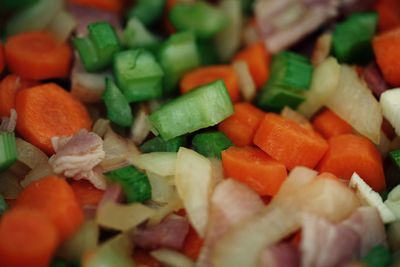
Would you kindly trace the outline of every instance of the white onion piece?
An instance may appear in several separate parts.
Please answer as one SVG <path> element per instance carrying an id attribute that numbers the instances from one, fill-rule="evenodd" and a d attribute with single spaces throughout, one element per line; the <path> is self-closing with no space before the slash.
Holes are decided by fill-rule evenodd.
<path id="1" fill-rule="evenodd" d="M 18 160 L 26 165 L 30 168 L 32 169 L 41 164 L 45 164 L 48 160 L 48 156 L 42 151 L 38 148 L 22 139 L 17 137 L 16 140 L 16 146 L 17 150 Z"/>
<path id="2" fill-rule="evenodd" d="M 177 211 L 183 208 L 182 200 L 179 197 L 178 193 L 174 190 L 168 201 L 168 203 L 164 205 L 152 205 L 152 207 L 151 207 L 154 211 L 153 215 L 150 217 L 147 223 L 150 226 L 159 224 L 164 218 L 173 212 Z"/>
<path id="3" fill-rule="evenodd" d="M 219 56 L 222 61 L 226 61 L 230 59 L 240 46 L 241 38 L 242 24 L 242 20 L 241 1 L 233 0 L 221 0 L 219 6 L 220 10 L 226 14 L 229 18 L 229 22 L 225 28 L 215 36 L 215 40 L 216 50 Z"/>
<path id="4" fill-rule="evenodd" d="M 339 84 L 340 78 L 340 66 L 335 58 L 330 57 L 314 69 L 311 85 L 309 90 L 305 92 L 305 101 L 298 107 L 298 111 L 304 115 L 308 118 L 311 118 L 319 109 L 323 107 L 333 93 L 337 88 Z"/>
<path id="5" fill-rule="evenodd" d="M 239 61 L 234 61 L 233 66 L 237 75 L 238 75 L 239 83 L 239 88 L 244 100 L 247 101 L 252 101 L 256 95 L 256 86 L 252 77 L 250 73 L 248 65 L 245 61 L 241 60 L 237 60 Z"/>
<path id="6" fill-rule="evenodd" d="M 106 133 L 110 127 L 110 121 L 105 119 L 100 118 L 100 119 L 97 120 L 93 126 L 92 131 L 93 132 L 100 136 L 101 138 L 105 138 L 104 137 Z"/>
<path id="7" fill-rule="evenodd" d="M 108 228 L 121 231 L 127 231 L 133 228 L 142 223 L 148 219 L 153 215 L 154 211 L 150 208 L 138 203 L 128 204 L 120 204 L 113 202 L 109 201 L 98 207 L 96 219 L 97 224 L 102 226 Z"/>
<path id="8" fill-rule="evenodd" d="M 166 266 L 171 267 L 193 267 L 195 266 L 193 262 L 190 258 L 183 254 L 179 252 L 173 250 L 167 249 L 157 249 L 159 250 L 155 250 L 150 253 L 152 257 L 153 257 Z"/>
<path id="9" fill-rule="evenodd" d="M 208 221 L 209 197 L 211 194 L 214 184 L 212 177 L 212 169 L 211 162 L 206 158 L 194 151 L 186 148 L 181 147 L 178 152 L 176 161 L 175 178 L 175 182 L 178 193 L 182 200 L 190 221 L 197 233 L 202 237 L 204 237 L 205 232 Z"/>
<path id="10" fill-rule="evenodd" d="M 329 108 L 349 124 L 361 134 L 367 137 L 375 144 L 379 144 L 381 127 L 383 117 L 382 116 L 381 106 L 367 86 L 363 80 L 359 78 L 354 69 L 348 66 L 344 65 L 341 67 L 340 80 L 337 89 L 330 96 L 326 104 Z"/>
<path id="11" fill-rule="evenodd" d="M 18 178 L 20 179 L 26 176 L 31 170 L 28 166 L 20 161 L 16 160 L 8 169 L 9 171 L 16 175 L 16 177 L 20 177 Z"/>
<path id="12" fill-rule="evenodd" d="M 157 202 L 155 203 L 166 204 L 170 200 L 172 195 L 174 192 L 173 186 L 171 186 L 168 182 L 167 178 L 153 173 L 151 172 L 147 172 L 147 174 L 149 181 L 151 185 L 152 193 L 152 201 Z"/>
<path id="13" fill-rule="evenodd" d="M 15 174 L 8 170 L 6 171 L 1 173 L 0 182 L 0 195 L 4 197 L 6 199 L 16 199 L 21 191 L 22 191 L 22 188 L 19 183 L 18 178 Z"/>
<path id="14" fill-rule="evenodd" d="M 130 138 L 136 145 L 140 145 L 146 138 L 149 134 L 150 132 L 151 126 L 148 120 L 148 111 L 145 105 L 140 105 L 138 112 L 135 115 L 135 120 L 131 127 L 130 132 L 131 137 Z"/>
<path id="15" fill-rule="evenodd" d="M 281 116 L 289 119 L 299 124 L 305 128 L 312 129 L 312 126 L 308 119 L 304 116 L 303 115 L 287 106 L 286 106 L 282 109 L 281 114 Z"/>
<path id="16" fill-rule="evenodd" d="M 51 33 L 58 41 L 63 42 L 67 41 L 67 40 L 77 26 L 77 21 L 68 11 L 62 10 L 61 11 L 57 13 L 49 24 L 47 25 L 45 30 Z"/>
<path id="17" fill-rule="evenodd" d="M 382 93 L 380 99 L 380 103 L 382 110 L 383 115 L 391 124 L 394 128 L 397 135 L 400 135 L 400 107 L 399 103 L 400 99 L 400 88 L 398 88 L 394 89 L 388 90 Z"/>
<path id="18" fill-rule="evenodd" d="M 17 113 L 15 109 L 10 109 L 10 116 L 8 117 L 2 117 L 1 119 L 0 128 L 0 132 L 4 131 L 5 132 L 14 132 L 16 127 L 17 121 L 17 117 L 18 117 Z M 18 82 L 16 83 L 19 83 L 19 79 L 18 77 Z"/>
<path id="19" fill-rule="evenodd" d="M 161 176 L 169 176 L 174 175 L 175 171 L 175 166 L 177 158 L 177 152 L 152 152 L 150 153 L 146 153 L 139 155 L 133 159 L 133 163 L 137 168 L 152 172 Z"/>
<path id="20" fill-rule="evenodd" d="M 61 258 L 73 262 L 80 262 L 85 253 L 93 250 L 97 247 L 98 243 L 99 235 L 99 228 L 95 221 L 89 220 L 83 223 L 80 227 L 78 231 L 68 240 L 64 242 L 58 250 L 57 255 Z"/>
<path id="21" fill-rule="evenodd" d="M 34 168 L 25 176 L 23 180 L 20 181 L 20 185 L 24 188 L 34 181 L 38 180 L 47 176 L 54 175 L 55 175 L 52 168 L 48 162 L 46 162 L 38 165 Z"/>
<path id="22" fill-rule="evenodd" d="M 224 180 L 224 174 L 221 160 L 217 158 L 207 158 L 210 160 L 212 168 L 212 178 L 215 184 L 217 184 Z"/>
<path id="23" fill-rule="evenodd" d="M 313 51 L 311 57 L 311 61 L 314 66 L 318 66 L 328 58 L 331 50 L 332 36 L 332 34 L 328 33 L 323 33 L 317 40 Z"/>

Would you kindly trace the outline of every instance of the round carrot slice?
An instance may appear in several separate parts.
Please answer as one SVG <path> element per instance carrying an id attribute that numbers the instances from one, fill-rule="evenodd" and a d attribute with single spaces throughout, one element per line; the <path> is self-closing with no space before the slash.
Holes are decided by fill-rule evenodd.
<path id="1" fill-rule="evenodd" d="M 72 55 L 71 47 L 65 43 L 60 43 L 50 34 L 43 32 L 25 32 L 8 38 L 5 44 L 5 54 L 7 65 L 10 71 L 27 79 L 40 80 L 52 78 L 62 78 L 68 76 Z"/>
<path id="2" fill-rule="evenodd" d="M 70 94 L 54 83 L 49 83 L 18 91 L 16 98 L 16 110 L 18 115 L 17 126 L 17 132 L 29 142 L 38 147 L 50 155 L 54 153 L 51 142 L 51 138 L 55 136 L 70 136 L 82 129 L 90 129 L 92 123 L 86 108 Z"/>

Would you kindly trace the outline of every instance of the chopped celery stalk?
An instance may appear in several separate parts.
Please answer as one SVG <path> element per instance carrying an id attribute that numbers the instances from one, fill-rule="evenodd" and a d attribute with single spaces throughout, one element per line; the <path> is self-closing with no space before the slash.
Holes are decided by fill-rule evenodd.
<path id="1" fill-rule="evenodd" d="M 143 153 L 160 152 L 177 152 L 181 146 L 185 146 L 186 144 L 186 140 L 185 136 L 179 136 L 174 138 L 167 141 L 163 140 L 161 137 L 157 136 L 143 143 L 140 147 L 140 148 Z"/>
<path id="2" fill-rule="evenodd" d="M 73 43 L 76 49 L 77 49 L 86 71 L 92 72 L 101 70 L 105 68 L 111 64 L 115 53 L 122 49 L 117 35 L 113 27 L 107 22 L 96 22 L 88 25 L 88 29 L 89 33 L 87 37 L 77 38 L 73 39 Z"/>
<path id="3" fill-rule="evenodd" d="M 15 138 L 14 133 L 5 132 L 1 132 L 0 135 L 0 172 L 5 170 L 9 168 L 17 159 L 17 153 L 16 142 Z"/>
<path id="4" fill-rule="evenodd" d="M 217 51 L 214 43 L 213 43 L 209 40 L 197 40 L 196 44 L 197 44 L 198 53 L 201 61 L 201 65 L 214 65 L 219 63 L 219 61 Z"/>
<path id="5" fill-rule="evenodd" d="M 377 245 L 371 249 L 365 257 L 363 257 L 362 261 L 366 266 L 371 267 L 387 267 L 391 266 L 392 262 L 392 257 L 390 252 L 385 246 L 381 245 Z"/>
<path id="6" fill-rule="evenodd" d="M 155 23 L 161 16 L 162 15 L 166 0 L 138 0 L 134 6 L 129 12 L 128 10 L 128 17 L 130 18 L 135 17 L 139 19 L 144 25 L 149 26 Z"/>
<path id="7" fill-rule="evenodd" d="M 195 135 L 192 141 L 193 148 L 199 153 L 206 157 L 221 158 L 221 152 L 226 149 L 233 145 L 230 139 L 223 133 L 218 131 L 210 132 L 200 133 Z"/>
<path id="8" fill-rule="evenodd" d="M 132 16 L 129 20 L 125 29 L 123 33 L 123 42 L 125 46 L 131 49 L 138 48 L 145 48 L 152 49 L 153 47 L 157 47 L 160 43 L 160 39 L 147 30 L 140 20 Z"/>
<path id="9" fill-rule="evenodd" d="M 269 109 L 277 111 L 281 110 L 284 106 L 288 106 L 294 109 L 301 103 L 303 102 L 305 98 L 304 95 L 299 92 L 295 92 L 288 88 L 284 88 L 273 85 L 268 84 L 264 86 L 259 95 L 257 105 L 263 109 Z"/>
<path id="10" fill-rule="evenodd" d="M 40 0 L 34 4 L 27 7 L 26 9 L 22 10 L 9 20 L 6 26 L 6 31 L 8 35 L 13 35 L 21 32 L 30 31 L 38 31 L 43 30 L 62 9 L 64 4 L 63 0 Z M 16 4 L 22 2 L 27 2 L 27 0 L 22 1 L 12 0 L 8 0 L 8 2 L 12 2 Z"/>
<path id="11" fill-rule="evenodd" d="M 105 79 L 106 84 L 106 88 L 103 94 L 102 98 L 105 104 L 107 111 L 107 118 L 118 125 L 124 127 L 130 127 L 133 122 L 133 117 L 131 108 L 128 102 L 125 97 L 120 90 L 110 78 Z"/>
<path id="12" fill-rule="evenodd" d="M 376 31 L 378 18 L 377 12 L 367 12 L 365 13 L 356 13 L 347 18 L 344 22 L 337 24 L 333 34 L 333 52 L 339 61 L 339 62 L 343 62 L 355 64 L 366 64 L 373 59 L 373 53 L 371 43 Z"/>
<path id="13" fill-rule="evenodd" d="M 223 81 L 218 79 L 217 81 L 204 85 L 171 101 L 150 115 L 149 119 L 153 127 L 161 136 L 165 140 L 169 140 L 173 138 L 184 134 L 193 132 L 200 129 L 216 125 L 233 113 L 233 106 Z"/>
<path id="14" fill-rule="evenodd" d="M 123 190 L 126 195 L 127 201 L 128 203 L 135 202 L 143 202 L 151 199 L 151 187 L 147 175 L 139 171 L 133 166 L 128 166 L 119 169 L 108 172 L 106 175 L 110 180 L 115 182 L 121 185 Z"/>
<path id="15" fill-rule="evenodd" d="M 172 23 L 178 31 L 192 31 L 198 38 L 205 39 L 210 38 L 220 31 L 226 26 L 228 22 L 228 18 L 222 11 L 208 3 L 204 2 L 196 2 L 192 3 L 179 3 L 173 6 L 169 14 L 169 17 Z"/>
<path id="16" fill-rule="evenodd" d="M 389 156 L 392 161 L 400 171 L 400 149 L 399 149 L 397 150 L 396 150 L 389 152 Z"/>
<path id="17" fill-rule="evenodd" d="M 162 46 L 159 52 L 159 60 L 164 70 L 165 74 L 165 85 L 166 95 L 169 95 L 175 93 L 177 88 L 178 83 L 182 75 L 191 70 L 199 66 L 200 66 L 200 60 L 194 35 L 190 32 L 184 32 L 172 35 Z"/>
<path id="18" fill-rule="evenodd" d="M 164 73 L 154 56 L 149 52 L 143 49 L 138 49 L 134 50 L 129 50 L 117 53 L 114 59 L 114 71 L 117 83 L 121 89 L 126 98 L 130 102 L 139 102 L 141 101 L 159 98 L 162 96 L 162 85 Z"/>
<path id="19" fill-rule="evenodd" d="M 1 194 L 0 196 L 0 217 L 8 208 L 8 206 L 3 196 Z"/>

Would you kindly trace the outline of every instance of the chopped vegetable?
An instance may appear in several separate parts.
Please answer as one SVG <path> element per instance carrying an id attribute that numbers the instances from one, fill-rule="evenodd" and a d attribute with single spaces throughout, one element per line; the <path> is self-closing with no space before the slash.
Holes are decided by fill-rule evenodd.
<path id="1" fill-rule="evenodd" d="M 233 145 L 229 138 L 225 134 L 221 132 L 216 131 L 214 132 L 210 132 L 200 133 L 194 136 L 192 143 L 194 150 L 206 157 L 211 157 L 221 158 L 221 152 L 226 149 Z"/>
<path id="2" fill-rule="evenodd" d="M 160 38 L 154 35 L 146 29 L 140 20 L 135 17 L 129 18 L 129 20 L 123 34 L 123 45 L 131 49 L 140 48 L 146 48 L 150 50 L 156 47 L 160 44 Z"/>
<path id="3" fill-rule="evenodd" d="M 392 262 L 392 257 L 389 250 L 384 246 L 382 244 L 371 249 L 368 254 L 362 260 L 363 263 L 369 267 L 387 267 L 391 266 Z"/>
<path id="4" fill-rule="evenodd" d="M 331 50 L 332 40 L 332 34 L 328 33 L 323 33 L 316 41 L 315 46 L 311 57 L 311 61 L 314 66 L 318 66 L 328 58 Z"/>
<path id="5" fill-rule="evenodd" d="M 133 122 L 133 116 L 131 108 L 127 100 L 120 90 L 110 78 L 106 78 L 105 83 L 106 81 L 106 88 L 103 94 L 102 98 L 106 106 L 107 110 L 107 115 L 108 119 L 113 122 L 120 126 L 125 127 L 130 127 Z"/>
<path id="6" fill-rule="evenodd" d="M 151 198 L 151 187 L 147 175 L 139 171 L 133 166 L 128 166 L 106 173 L 106 176 L 112 181 L 120 184 L 125 194 L 128 203 L 135 202 L 143 202 Z"/>
<path id="7" fill-rule="evenodd" d="M 400 7 L 398 1 L 394 0 L 380 0 L 376 2 L 375 8 L 378 14 L 379 18 L 378 24 L 380 32 L 383 32 L 394 29 L 400 26 L 400 13 L 399 15 Z"/>
<path id="8" fill-rule="evenodd" d="M 158 260 L 158 261 L 171 267 L 194 267 L 195 265 L 190 258 L 180 253 L 173 250 L 165 249 L 159 249 L 151 252 L 151 255 Z"/>
<path id="9" fill-rule="evenodd" d="M 71 187 L 74 192 L 76 197 L 82 208 L 86 206 L 91 205 L 97 206 L 103 198 L 104 192 L 103 190 L 98 189 L 92 185 L 89 181 L 81 180 L 77 181 L 73 181 L 70 183 Z"/>
<path id="10" fill-rule="evenodd" d="M 397 220 L 400 218 L 400 212 L 398 202 L 399 204 L 400 196 L 400 186 L 396 186 L 391 190 L 387 196 L 387 198 L 384 203 L 390 210 L 393 213 Z"/>
<path id="11" fill-rule="evenodd" d="M 162 204 L 166 204 L 171 198 L 174 193 L 174 191 L 173 187 L 169 182 L 167 178 L 150 172 L 147 172 L 147 176 L 148 176 L 152 191 L 150 192 L 152 193 L 151 200 L 157 203 Z"/>
<path id="12" fill-rule="evenodd" d="M 135 17 L 141 21 L 145 26 L 149 26 L 155 23 L 160 17 L 163 11 L 163 9 L 165 5 L 166 0 L 139 0 L 135 3 L 136 5 L 129 11 L 128 12 L 128 17 L 130 18 Z"/>
<path id="13" fill-rule="evenodd" d="M 49 31 L 58 41 L 63 42 L 67 41 L 68 39 L 75 29 L 77 25 L 77 22 L 73 15 L 72 15 L 68 12 L 64 10 L 60 10 L 55 16 L 51 22 L 46 27 L 46 31 Z"/>
<path id="14" fill-rule="evenodd" d="M 320 134 L 326 139 L 340 135 L 345 134 L 349 134 L 353 133 L 352 127 L 333 112 L 329 109 L 325 109 L 320 113 L 315 116 L 313 120 L 313 126 L 316 132 Z"/>
<path id="15" fill-rule="evenodd" d="M 34 169 L 35 168 L 39 165 L 48 163 L 48 158 L 46 154 L 42 151 L 36 147 L 20 138 L 16 137 L 16 146 L 18 158 L 18 161 L 24 164 L 30 168 L 30 169 Z"/>
<path id="16" fill-rule="evenodd" d="M 245 101 L 251 101 L 255 98 L 256 94 L 256 86 L 254 81 L 251 75 L 248 64 L 243 60 L 237 60 L 233 62 L 233 67 L 238 77 L 239 83 L 239 89 L 242 96 Z"/>
<path id="17" fill-rule="evenodd" d="M 233 113 L 233 108 L 223 81 L 218 81 L 202 86 L 168 103 L 158 110 L 150 115 L 149 119 L 154 128 L 161 136 L 164 140 L 168 140 L 186 133 L 189 133 L 204 128 L 215 125 Z"/>
<path id="18" fill-rule="evenodd" d="M 119 0 L 68 0 L 71 2 L 78 5 L 85 6 L 97 9 L 99 9 L 115 13 L 120 13 L 123 7 L 123 1 Z"/>
<path id="19" fill-rule="evenodd" d="M 395 89 L 389 90 L 381 94 L 380 101 L 380 103 L 383 115 L 390 123 L 394 128 L 397 135 L 399 135 L 400 133 L 400 120 L 399 122 L 400 111 L 397 104 L 400 99 L 400 87 L 399 89 Z"/>
<path id="20" fill-rule="evenodd" d="M 141 145 L 140 148 L 143 153 L 158 152 L 178 152 L 179 148 L 186 145 L 186 140 L 185 136 L 178 136 L 174 138 L 167 141 L 163 140 L 162 138 L 158 136 L 148 140 Z"/>
<path id="21" fill-rule="evenodd" d="M 16 142 L 15 138 L 14 133 L 4 132 L 0 132 L 0 172 L 1 172 L 9 168 L 17 159 L 17 153 Z"/>
<path id="22" fill-rule="evenodd" d="M 175 171 L 175 167 L 177 155 L 175 152 L 154 152 L 142 154 L 136 157 L 133 162 L 138 168 L 146 170 L 162 176 L 169 176 L 174 175 Z"/>

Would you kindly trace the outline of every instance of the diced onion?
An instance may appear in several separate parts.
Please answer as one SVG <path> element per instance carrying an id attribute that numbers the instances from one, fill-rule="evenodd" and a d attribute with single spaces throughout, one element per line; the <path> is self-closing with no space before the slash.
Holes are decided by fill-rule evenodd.
<path id="1" fill-rule="evenodd" d="M 171 186 L 168 182 L 167 178 L 150 172 L 147 172 L 147 174 L 149 181 L 151 185 L 152 193 L 152 201 L 157 202 L 155 203 L 166 204 L 170 200 L 172 195 L 174 192 L 173 186 Z"/>
<path id="2" fill-rule="evenodd" d="M 153 215 L 150 217 L 147 223 L 150 226 L 159 224 L 164 218 L 173 212 L 177 211 L 183 208 L 182 202 L 179 196 L 175 190 L 174 190 L 168 201 L 168 203 L 164 205 L 154 205 L 151 207 L 154 211 Z"/>
<path id="3" fill-rule="evenodd" d="M 207 158 L 210 160 L 212 169 L 212 178 L 215 184 L 217 184 L 223 180 L 224 178 L 224 174 L 221 160 L 217 158 Z"/>
<path id="4" fill-rule="evenodd" d="M 332 38 L 332 34 L 328 33 L 323 33 L 317 40 L 311 57 L 311 61 L 314 66 L 318 66 L 319 65 L 327 59 L 330 53 L 331 49 Z"/>
<path id="5" fill-rule="evenodd" d="M 174 175 L 175 171 L 175 166 L 177 158 L 177 153 L 173 152 L 154 152 L 142 154 L 138 156 L 133 159 L 133 163 L 137 168 L 143 169 L 147 171 L 152 172 L 161 176 L 167 176 Z"/>
<path id="6" fill-rule="evenodd" d="M 18 160 L 26 165 L 30 168 L 32 169 L 39 165 L 47 163 L 48 159 L 47 155 L 42 151 L 40 149 L 29 143 L 20 138 L 16 138 L 16 146 L 17 150 Z"/>
<path id="7" fill-rule="evenodd" d="M 103 139 L 106 133 L 110 127 L 110 121 L 105 119 L 99 118 L 95 123 L 92 129 L 92 132 L 96 133 L 98 135 Z"/>
<path id="8" fill-rule="evenodd" d="M 24 179 L 20 181 L 21 186 L 24 188 L 34 181 L 38 180 L 44 177 L 51 175 L 55 175 L 52 168 L 48 162 L 44 162 L 46 163 L 40 164 L 38 165 L 27 174 L 24 178 Z"/>
<path id="9" fill-rule="evenodd" d="M 149 134 L 150 132 L 151 126 L 148 120 L 148 112 L 146 106 L 142 105 L 141 105 L 138 111 L 135 116 L 135 120 L 131 127 L 130 131 L 131 137 L 130 139 L 137 145 L 140 145 L 146 138 Z"/>
<path id="10" fill-rule="evenodd" d="M 46 26 L 46 31 L 48 31 L 54 36 L 61 42 L 65 42 L 69 37 L 77 26 L 77 22 L 75 18 L 68 12 L 64 10 L 61 10 L 61 11 L 57 13 L 50 23 Z"/>
<path id="11" fill-rule="evenodd" d="M 233 66 L 238 76 L 239 82 L 239 88 L 244 100 L 248 101 L 252 101 L 256 95 L 256 86 L 252 77 L 250 73 L 248 65 L 245 61 L 239 60 L 238 61 L 234 61 Z"/>
<path id="12" fill-rule="evenodd" d="M 193 267 L 195 266 L 193 262 L 190 258 L 179 252 L 173 250 L 167 249 L 159 249 L 151 252 L 151 256 L 158 260 L 160 262 L 164 264 L 169 267 Z"/>
<path id="13" fill-rule="evenodd" d="M 384 117 L 389 121 L 394 128 L 397 135 L 400 135 L 400 108 L 399 104 L 400 98 L 400 88 L 396 88 L 398 89 L 394 89 L 388 90 L 382 93 L 380 99 L 380 103 Z"/>
<path id="14" fill-rule="evenodd" d="M 308 119 L 304 116 L 303 115 L 287 106 L 285 106 L 282 110 L 280 115 L 291 120 L 297 123 L 306 128 L 311 129 L 312 129 L 312 126 Z"/>
<path id="15" fill-rule="evenodd" d="M 4 197 L 6 199 L 16 199 L 21 191 L 22 191 L 22 187 L 20 185 L 18 181 L 19 176 L 18 178 L 14 173 L 8 170 L 6 171 L 1 173 L 0 182 L 0 195 Z"/>
<path id="16" fill-rule="evenodd" d="M 382 115 L 381 106 L 366 85 L 364 81 L 360 79 L 354 69 L 348 66 L 344 65 L 341 67 L 340 80 L 339 85 L 332 95 L 331 94 L 326 104 L 330 109 L 338 115 L 360 133 L 370 139 L 374 144 L 379 144 L 382 120 L 383 119 Z"/>

